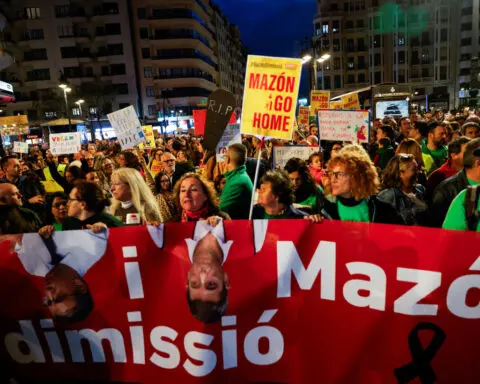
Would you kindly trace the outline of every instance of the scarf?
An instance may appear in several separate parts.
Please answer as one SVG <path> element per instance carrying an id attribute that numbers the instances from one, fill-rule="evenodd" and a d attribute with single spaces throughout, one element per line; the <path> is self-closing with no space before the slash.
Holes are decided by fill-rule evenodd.
<path id="1" fill-rule="evenodd" d="M 197 211 L 189 211 L 183 210 L 182 213 L 182 222 L 194 221 L 198 221 L 198 220 L 203 218 L 204 219 L 208 217 L 209 208 L 208 203 L 205 207 Z"/>

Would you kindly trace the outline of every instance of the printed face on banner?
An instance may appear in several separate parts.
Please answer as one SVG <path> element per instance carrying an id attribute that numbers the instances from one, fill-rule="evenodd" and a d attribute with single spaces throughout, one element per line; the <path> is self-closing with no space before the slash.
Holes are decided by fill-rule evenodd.
<path id="1" fill-rule="evenodd" d="M 78 153 L 81 149 L 81 137 L 80 133 L 76 132 L 72 133 L 50 134 L 50 150 L 53 155 L 69 154 L 73 154 Z"/>
<path id="2" fill-rule="evenodd" d="M 301 74 L 302 64 L 301 59 L 279 58 L 248 55 L 242 113 L 241 133 L 290 140 L 292 136 Z"/>
<path id="3" fill-rule="evenodd" d="M 335 141 L 348 141 L 356 143 L 368 143 L 370 121 L 368 111 L 347 111 L 323 110 L 318 112 L 321 136 L 322 140 Z"/>
<path id="4" fill-rule="evenodd" d="M 217 162 L 224 162 L 227 150 L 229 146 L 233 144 L 242 142 L 240 130 L 240 124 L 229 124 L 224 132 L 224 133 L 217 146 L 216 151 L 216 158 Z"/>
<path id="5" fill-rule="evenodd" d="M 134 147 L 145 141 L 145 136 L 136 112 L 133 106 L 128 107 L 123 109 L 109 114 L 107 116 L 113 128 L 116 133 L 122 149 L 129 149 Z"/>
<path id="6" fill-rule="evenodd" d="M 312 116 L 316 116 L 316 113 L 321 109 L 328 109 L 329 107 L 330 95 L 330 91 L 318 90 L 313 90 L 311 93 L 311 101 L 310 112 Z"/>

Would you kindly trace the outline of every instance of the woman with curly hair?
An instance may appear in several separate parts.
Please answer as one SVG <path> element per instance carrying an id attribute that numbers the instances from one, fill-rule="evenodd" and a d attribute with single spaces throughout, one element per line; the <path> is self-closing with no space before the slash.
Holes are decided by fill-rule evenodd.
<path id="1" fill-rule="evenodd" d="M 345 221 L 366 222 L 400 224 L 404 223 L 400 217 L 391 206 L 379 200 L 376 195 L 379 189 L 380 185 L 377 171 L 373 163 L 365 153 L 355 150 L 340 151 L 336 157 L 330 160 L 327 166 L 330 183 L 330 196 L 324 199 L 322 214 L 327 218 Z"/>
<path id="2" fill-rule="evenodd" d="M 427 225 L 427 206 L 424 201 L 425 189 L 422 185 L 417 184 L 417 178 L 418 172 L 417 167 L 417 163 L 413 155 L 409 154 L 398 154 L 390 160 L 385 169 L 382 178 L 382 190 L 378 195 L 378 199 L 383 202 L 388 204 L 398 212 L 406 225 Z"/>
<path id="3" fill-rule="evenodd" d="M 174 198 L 177 208 L 178 214 L 172 218 L 171 222 L 187 222 L 205 220 L 214 223 L 221 219 L 230 220 L 229 214 L 220 211 L 216 192 L 212 183 L 196 173 L 185 173 L 176 184 L 174 190 Z"/>

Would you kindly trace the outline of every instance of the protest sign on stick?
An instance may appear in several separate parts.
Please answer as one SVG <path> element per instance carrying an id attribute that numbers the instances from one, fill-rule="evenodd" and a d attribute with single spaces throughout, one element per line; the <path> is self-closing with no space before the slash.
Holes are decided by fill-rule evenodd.
<path id="1" fill-rule="evenodd" d="M 330 91 L 318 90 L 312 90 L 311 93 L 311 99 L 310 114 L 313 116 L 317 116 L 317 114 L 318 110 L 325 109 L 329 109 Z"/>
<path id="2" fill-rule="evenodd" d="M 348 141 L 356 143 L 368 143 L 370 120 L 368 111 L 354 111 L 332 110 L 322 110 L 318 112 L 319 118 L 319 122 L 322 140 L 333 141 Z"/>
<path id="3" fill-rule="evenodd" d="M 77 132 L 70 133 L 50 134 L 50 150 L 53 155 L 70 154 L 78 153 L 81 149 L 81 134 Z"/>
<path id="4" fill-rule="evenodd" d="M 116 134 L 122 148 L 123 149 L 130 149 L 146 141 L 146 139 L 136 112 L 133 106 L 128 107 L 109 114 L 107 116 Z"/>
<path id="5" fill-rule="evenodd" d="M 340 100 L 336 101 L 330 101 L 330 109 L 336 110 L 340 110 L 343 109 L 343 102 Z"/>
<path id="6" fill-rule="evenodd" d="M 219 142 L 216 149 L 216 158 L 217 162 L 224 162 L 227 150 L 229 146 L 238 143 L 242 143 L 241 133 L 240 132 L 240 124 L 228 124 L 224 132 L 222 137 Z"/>
<path id="7" fill-rule="evenodd" d="M 205 127 L 207 114 L 207 110 L 205 109 L 203 110 L 193 110 L 194 128 L 194 134 L 198 136 L 206 134 L 205 133 Z M 237 115 L 235 111 L 234 111 L 228 123 L 229 124 L 236 124 L 237 120 Z"/>
<path id="8" fill-rule="evenodd" d="M 155 139 L 153 130 L 153 126 L 149 125 L 145 126 L 141 126 L 144 133 L 146 141 L 145 144 L 141 143 L 140 142 L 139 146 L 140 149 L 147 148 L 147 149 L 156 148 Z"/>
<path id="9" fill-rule="evenodd" d="M 298 123 L 299 125 L 304 127 L 308 127 L 309 123 L 310 108 L 309 107 L 305 107 L 301 106 L 299 108 Z"/>
<path id="10" fill-rule="evenodd" d="M 13 147 L 13 152 L 18 153 L 24 153 L 24 154 L 28 153 L 28 143 L 15 141 Z"/>
<path id="11" fill-rule="evenodd" d="M 233 114 L 236 104 L 235 96 L 231 93 L 222 89 L 218 89 L 209 95 L 207 106 L 205 131 L 203 145 L 206 149 L 215 150 Z"/>
<path id="12" fill-rule="evenodd" d="M 360 108 L 360 104 L 359 100 L 358 93 L 353 93 L 351 94 L 345 95 L 341 97 L 342 104 L 342 108 L 345 110 L 359 110 Z"/>

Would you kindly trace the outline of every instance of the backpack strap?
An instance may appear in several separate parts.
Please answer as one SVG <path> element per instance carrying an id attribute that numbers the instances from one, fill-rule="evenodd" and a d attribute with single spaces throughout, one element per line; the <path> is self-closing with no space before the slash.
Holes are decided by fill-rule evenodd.
<path id="1" fill-rule="evenodd" d="M 468 230 L 472 231 L 476 231 L 480 218 L 480 213 L 477 208 L 480 196 L 479 186 L 468 186 L 465 199 L 465 208 Z"/>

